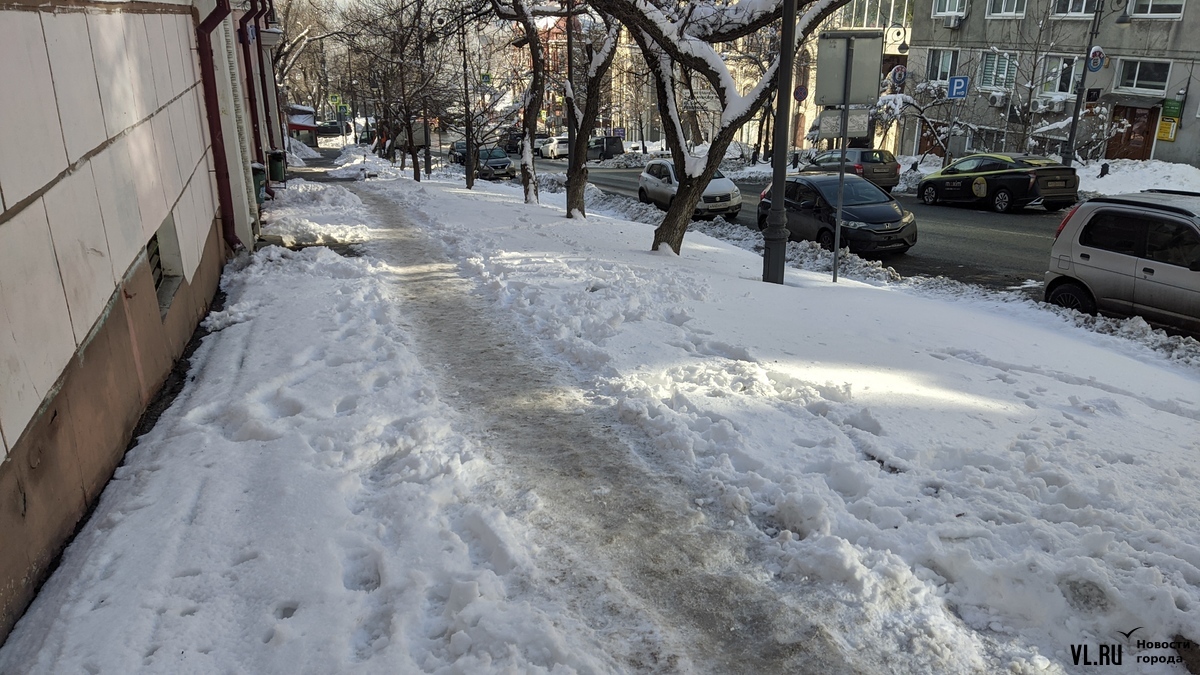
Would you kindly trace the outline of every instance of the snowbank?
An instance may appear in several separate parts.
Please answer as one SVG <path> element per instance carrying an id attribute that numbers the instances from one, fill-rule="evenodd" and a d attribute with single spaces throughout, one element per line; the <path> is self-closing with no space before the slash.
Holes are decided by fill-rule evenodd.
<path id="1" fill-rule="evenodd" d="M 276 238 L 285 246 L 362 242 L 371 238 L 371 228 L 364 222 L 362 201 L 342 186 L 307 182 L 302 179 L 294 179 L 287 182 L 286 189 L 277 189 L 275 198 L 265 212 L 262 233 L 266 238 Z"/>

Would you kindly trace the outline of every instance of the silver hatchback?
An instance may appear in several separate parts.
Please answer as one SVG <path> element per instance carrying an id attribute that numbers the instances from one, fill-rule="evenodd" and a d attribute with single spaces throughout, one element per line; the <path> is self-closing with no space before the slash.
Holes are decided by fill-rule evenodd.
<path id="1" fill-rule="evenodd" d="M 1136 314 L 1154 322 L 1173 326 L 1200 335 L 1200 193 L 1148 189 L 1140 193 L 1099 197 L 1085 201 L 1071 210 L 1061 223 L 1052 246 L 1049 269 L 1045 276 L 1045 298 L 1047 302 L 1086 312 L 1126 316 Z"/>

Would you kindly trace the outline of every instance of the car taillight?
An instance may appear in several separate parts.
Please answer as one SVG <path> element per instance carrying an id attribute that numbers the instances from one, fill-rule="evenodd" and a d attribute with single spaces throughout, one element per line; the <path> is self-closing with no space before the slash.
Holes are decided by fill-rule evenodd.
<path id="1" fill-rule="evenodd" d="M 1081 205 L 1083 203 L 1079 203 L 1071 208 L 1063 219 L 1055 232 L 1054 241 L 1056 241 L 1068 222 L 1073 216 Z"/>
<path id="2" fill-rule="evenodd" d="M 1029 190 L 1032 191 L 1035 186 L 1037 177 L 1035 173 L 1031 172 L 1029 175 Z"/>
<path id="3" fill-rule="evenodd" d="M 901 170 L 901 166 L 898 162 L 896 165 L 896 171 L 899 173 Z"/>
<path id="4" fill-rule="evenodd" d="M 863 175 L 863 165 L 860 163 L 853 165 L 854 170 L 857 175 Z"/>

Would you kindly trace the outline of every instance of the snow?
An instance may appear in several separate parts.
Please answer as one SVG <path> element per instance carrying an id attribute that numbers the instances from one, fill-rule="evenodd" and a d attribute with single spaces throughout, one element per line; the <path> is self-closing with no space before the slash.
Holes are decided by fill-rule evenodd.
<path id="1" fill-rule="evenodd" d="M 1180 673 L 1180 666 L 1136 663 L 1137 640 L 1200 639 L 1200 344 L 1152 330 L 1139 320 L 1100 320 L 944 280 L 904 280 L 878 263 L 847 256 L 839 284 L 829 282 L 829 254 L 807 244 L 789 244 L 786 284 L 761 283 L 761 235 L 720 221 L 696 224 L 680 254 L 647 251 L 653 226 L 600 213 L 626 213 L 653 221 L 647 206 L 587 191 L 589 218 L 565 219 L 553 176 L 538 176 L 543 205 L 525 205 L 519 184 L 485 182 L 468 192 L 447 173 L 442 181 L 378 180 L 338 185 L 294 181 L 267 210 L 268 230 L 297 222 L 326 241 L 355 241 L 359 257 L 269 247 L 231 263 L 223 277 L 226 307 L 210 316 L 182 395 L 131 451 L 58 569 L 0 651 L 0 672 L 472 672 L 729 672 L 719 661 L 743 644 L 748 658 L 808 649 L 832 665 L 821 672 L 1092 672 L 1072 662 L 1071 645 L 1124 644 L 1125 673 Z"/>
<path id="2" fill-rule="evenodd" d="M 321 157 L 320 153 L 310 147 L 306 144 L 294 138 L 288 137 L 287 142 L 287 152 L 294 155 L 300 159 L 313 159 Z"/>

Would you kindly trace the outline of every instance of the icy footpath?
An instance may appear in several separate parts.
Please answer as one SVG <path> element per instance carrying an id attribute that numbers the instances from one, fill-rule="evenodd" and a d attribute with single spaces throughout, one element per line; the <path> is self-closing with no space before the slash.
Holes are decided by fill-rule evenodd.
<path id="1" fill-rule="evenodd" d="M 684 478 L 707 523 L 761 533 L 761 570 L 833 614 L 824 627 L 871 672 L 1091 672 L 1072 656 L 1083 645 L 1122 645 L 1125 673 L 1180 673 L 1180 665 L 1149 662 L 1175 653 L 1137 646 L 1137 638 L 1165 643 L 1178 634 L 1200 637 L 1200 471 L 1200 382 L 1194 360 L 1167 360 L 1141 342 L 1083 330 L 1057 311 L 978 294 L 948 299 L 878 282 L 829 284 L 825 275 L 790 270 L 786 287 L 760 283 L 761 258 L 695 232 L 690 235 L 682 257 L 645 251 L 651 227 L 594 215 L 583 221 L 562 220 L 556 195 L 542 195 L 549 208 L 527 208 L 512 185 L 482 185 L 465 195 L 451 187 L 400 182 L 378 187 L 439 238 L 495 304 L 510 309 L 547 356 L 573 370 L 586 398 L 651 439 L 639 452 Z"/>
<path id="2" fill-rule="evenodd" d="M 185 673 L 610 672 L 618 669 L 575 620 L 550 603 L 508 594 L 519 584 L 530 552 L 521 527 L 512 527 L 503 514 L 470 498 L 492 472 L 477 445 L 455 431 L 456 412 L 440 400 L 434 381 L 410 349 L 393 284 L 395 270 L 384 261 L 342 257 L 321 247 L 295 252 L 271 247 L 230 266 L 222 282 L 228 307 L 205 320 L 210 334 L 195 355 L 188 385 L 151 433 L 141 438 L 104 493 L 97 510 L 0 653 L 0 673 Z M 318 200 L 344 216 L 338 227 L 372 228 L 356 198 L 338 186 Z M 292 194 L 310 196 L 326 188 L 311 187 Z"/>

